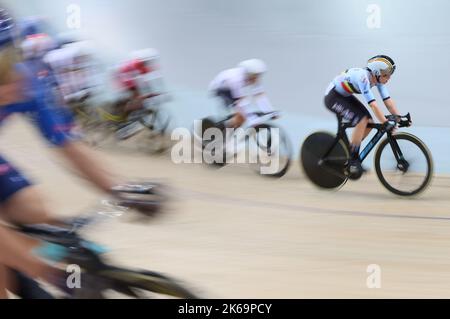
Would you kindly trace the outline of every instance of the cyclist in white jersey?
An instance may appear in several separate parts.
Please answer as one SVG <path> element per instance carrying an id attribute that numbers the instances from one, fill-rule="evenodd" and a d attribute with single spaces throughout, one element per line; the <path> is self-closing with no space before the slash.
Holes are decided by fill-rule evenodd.
<path id="1" fill-rule="evenodd" d="M 86 41 L 80 41 L 65 34 L 60 36 L 60 47 L 48 53 L 44 58 L 44 62 L 48 64 L 52 70 L 55 76 L 62 94 L 66 103 L 75 103 L 82 102 L 92 95 L 92 89 L 96 86 L 93 68 L 93 62 L 91 49 Z"/>
<path id="2" fill-rule="evenodd" d="M 238 67 L 226 70 L 219 73 L 209 86 L 209 90 L 216 96 L 222 99 L 225 107 L 231 109 L 236 113 L 227 125 L 236 128 L 242 126 L 246 121 L 250 122 L 255 120 L 255 116 L 249 115 L 249 111 L 250 106 L 255 105 L 264 113 L 272 112 L 273 108 L 269 100 L 261 83 L 262 76 L 268 71 L 265 63 L 258 59 L 251 59 L 240 63 Z"/>

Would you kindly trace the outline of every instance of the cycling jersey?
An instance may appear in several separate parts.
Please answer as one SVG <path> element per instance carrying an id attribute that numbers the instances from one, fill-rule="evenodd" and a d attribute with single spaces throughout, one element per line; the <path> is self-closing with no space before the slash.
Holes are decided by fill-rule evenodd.
<path id="1" fill-rule="evenodd" d="M 257 83 L 258 84 L 249 85 L 246 80 L 246 75 L 244 69 L 240 68 L 233 68 L 221 72 L 211 83 L 208 90 L 216 92 L 220 90 L 229 90 L 233 99 L 242 99 L 248 97 L 250 98 L 258 94 L 264 93 L 264 90 L 261 84 Z"/>
<path id="2" fill-rule="evenodd" d="M 254 103 L 262 111 L 266 113 L 272 112 L 273 110 L 271 103 L 265 94 L 263 86 L 259 83 L 251 84 L 248 83 L 246 74 L 244 68 L 232 68 L 219 73 L 209 86 L 209 90 L 222 99 L 227 108 L 237 108 L 242 113 L 248 114 L 251 113 L 250 106 Z M 248 117 L 247 115 L 247 120 L 251 120 Z"/>
<path id="3" fill-rule="evenodd" d="M 73 132 L 73 119 L 69 111 L 62 106 L 58 105 L 55 95 L 55 82 L 49 69 L 47 69 L 41 60 L 36 59 L 24 62 L 16 65 L 16 71 L 24 77 L 23 91 L 25 95 L 24 101 L 19 102 L 3 106 L 0 106 L 0 126 L 11 114 L 21 113 L 27 115 L 40 130 L 43 136 L 51 143 L 57 146 L 63 146 L 69 141 L 77 138 Z M 0 203 L 6 202 L 12 196 L 19 191 L 31 185 L 25 177 L 2 157 L 0 155 Z"/>
<path id="4" fill-rule="evenodd" d="M 129 90 L 136 90 L 139 88 L 139 84 L 137 80 L 140 76 L 148 74 L 154 71 L 151 68 L 141 61 L 137 60 L 134 60 L 127 62 L 119 68 L 118 77 L 119 83 L 122 89 Z"/>
<path id="5" fill-rule="evenodd" d="M 25 101 L 20 102 L 0 107 L 0 126 L 6 118 L 15 113 L 22 113 L 28 115 L 39 128 L 44 137 L 50 142 L 57 146 L 62 146 L 68 141 L 76 138 L 72 131 L 74 127 L 74 123 L 72 115 L 67 108 L 58 104 L 56 87 L 55 86 L 55 81 L 50 70 L 39 60 L 30 60 L 16 65 L 17 71 L 24 76 L 25 81 L 23 90 L 25 94 Z"/>
<path id="6" fill-rule="evenodd" d="M 370 71 L 366 69 L 358 68 L 353 68 L 344 72 L 340 75 L 335 78 L 330 85 L 327 90 L 327 94 L 334 88 L 339 94 L 345 97 L 348 97 L 354 94 L 362 94 L 366 102 L 369 104 L 375 100 L 374 94 L 371 90 L 372 87 L 376 86 L 383 100 L 386 100 L 390 98 L 389 93 L 385 85 L 379 83 L 375 84 L 370 84 Z"/>
<path id="7" fill-rule="evenodd" d="M 87 91 L 95 86 L 92 80 L 93 76 L 90 66 L 80 63 L 78 57 L 78 52 L 76 48 L 71 46 L 66 46 L 49 52 L 44 58 L 44 62 L 48 64 L 54 74 L 62 94 L 66 101 L 78 96 L 82 96 L 87 93 Z"/>

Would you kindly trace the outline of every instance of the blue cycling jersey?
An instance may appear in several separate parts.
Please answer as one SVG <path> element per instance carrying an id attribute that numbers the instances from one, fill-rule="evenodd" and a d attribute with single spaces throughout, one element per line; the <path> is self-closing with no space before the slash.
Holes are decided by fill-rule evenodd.
<path id="1" fill-rule="evenodd" d="M 39 128 L 44 137 L 50 142 L 57 146 L 62 146 L 69 140 L 74 138 L 71 132 L 74 125 L 73 116 L 67 108 L 58 104 L 56 96 L 56 81 L 48 67 L 39 59 L 22 62 L 16 66 L 18 72 L 24 76 L 25 80 L 24 90 L 26 97 L 25 101 L 20 102 L 0 107 L 0 126 L 4 120 L 13 113 L 22 113 L 28 115 Z"/>
<path id="2" fill-rule="evenodd" d="M 358 68 L 353 68 L 344 72 L 333 80 L 328 89 L 328 91 L 334 88 L 338 93 L 345 97 L 350 96 L 354 94 L 362 94 L 368 104 L 376 100 L 371 89 L 372 87 L 377 86 L 379 92 L 383 100 L 386 100 L 390 98 L 389 93 L 385 85 L 379 83 L 377 84 L 371 84 L 369 78 L 370 80 L 370 71 L 366 69 Z"/>

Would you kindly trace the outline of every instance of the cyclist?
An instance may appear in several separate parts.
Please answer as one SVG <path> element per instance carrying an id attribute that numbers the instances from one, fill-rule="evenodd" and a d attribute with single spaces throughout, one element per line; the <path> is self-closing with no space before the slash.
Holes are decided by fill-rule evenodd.
<path id="1" fill-rule="evenodd" d="M 124 97 L 125 103 L 119 103 L 118 107 L 123 107 L 118 111 L 123 114 L 126 119 L 132 112 L 140 110 L 144 108 L 144 102 L 149 99 L 162 95 L 162 77 L 157 62 L 160 56 L 158 51 L 150 48 L 134 52 L 131 55 L 131 60 L 127 61 L 120 66 L 117 74 L 116 75 L 121 90 Z"/>
<path id="2" fill-rule="evenodd" d="M 65 103 L 69 104 L 76 103 L 82 103 L 92 95 L 92 89 L 96 86 L 93 66 L 92 54 L 87 42 L 76 40 L 75 36 L 71 37 L 66 34 L 60 34 L 58 43 L 59 47 L 46 54 L 43 61 L 48 64 L 53 72 L 57 81 Z"/>
<path id="3" fill-rule="evenodd" d="M 209 86 L 209 90 L 215 96 L 219 97 L 223 102 L 225 108 L 230 109 L 235 113 L 234 116 L 226 125 L 236 128 L 241 126 L 245 121 L 252 121 L 255 117 L 249 115 L 249 106 L 255 103 L 262 112 L 268 113 L 274 111 L 261 83 L 262 76 L 267 72 L 267 67 L 263 60 L 257 59 L 251 59 L 241 62 L 237 67 L 223 71 L 216 76 Z"/>
<path id="4" fill-rule="evenodd" d="M 352 127 L 355 127 L 352 137 L 350 150 L 351 156 L 348 167 L 350 177 L 359 174 L 363 169 L 359 157 L 360 146 L 362 141 L 367 137 L 371 129 L 367 128 L 368 124 L 373 122 L 372 116 L 366 107 L 353 95 L 358 94 L 362 94 L 365 100 L 372 110 L 379 121 L 384 124 L 387 131 L 395 130 L 395 124 L 388 122 L 378 105 L 371 89 L 376 86 L 387 108 L 392 115 L 400 116 L 398 110 L 394 101 L 391 97 L 386 86 L 396 68 L 395 62 L 389 57 L 385 55 L 377 55 L 369 60 L 366 68 L 352 68 L 347 70 L 333 80 L 327 89 L 324 101 L 326 107 L 340 118 L 351 123 Z"/>
<path id="5" fill-rule="evenodd" d="M 50 143 L 59 148 L 61 152 L 76 169 L 80 175 L 108 194 L 118 196 L 113 189 L 119 183 L 116 177 L 105 169 L 103 164 L 67 129 L 66 118 L 59 112 L 60 108 L 51 84 L 51 72 L 42 65 L 38 59 L 32 58 L 22 62 L 14 43 L 15 22 L 5 9 L 0 10 L 0 125 L 11 115 L 18 113 L 26 114 L 40 130 L 42 134 Z M 42 196 L 27 178 L 4 158 L 0 155 L 0 218 L 12 224 L 37 224 L 41 223 L 58 224 L 58 220 L 50 214 L 46 207 Z M 0 297 L 6 297 L 7 282 L 11 279 L 9 268 L 18 271 L 32 278 L 44 278 L 51 281 L 57 271 L 52 268 L 31 253 L 32 249 L 39 245 L 12 231 L 0 224 Z M 40 50 L 31 50 L 36 53 Z"/>

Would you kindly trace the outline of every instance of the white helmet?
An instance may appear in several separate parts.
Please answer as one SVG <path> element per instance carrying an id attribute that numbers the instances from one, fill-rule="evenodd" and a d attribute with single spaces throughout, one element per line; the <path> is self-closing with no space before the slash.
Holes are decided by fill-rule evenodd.
<path id="1" fill-rule="evenodd" d="M 38 58 L 42 57 L 50 51 L 56 48 L 56 44 L 50 36 L 46 34 L 38 34 L 36 35 L 29 36 L 22 42 L 21 46 L 22 52 L 25 59 Z"/>
<path id="2" fill-rule="evenodd" d="M 396 69 L 396 66 L 394 60 L 389 57 L 385 55 L 377 55 L 369 60 L 368 62 L 368 66 L 367 67 L 374 76 L 378 78 L 382 75 L 387 74 L 392 75 Z"/>
<path id="3" fill-rule="evenodd" d="M 241 62 L 239 65 L 239 67 L 244 69 L 247 74 L 252 75 L 261 75 L 267 72 L 267 67 L 265 63 L 262 60 L 258 59 L 252 59 Z"/>
<path id="4" fill-rule="evenodd" d="M 133 52 L 131 55 L 132 58 L 138 60 L 145 62 L 153 61 L 154 60 L 158 59 L 160 55 L 158 51 L 157 50 L 152 48 L 147 48 L 149 49 L 145 49 Z"/>

